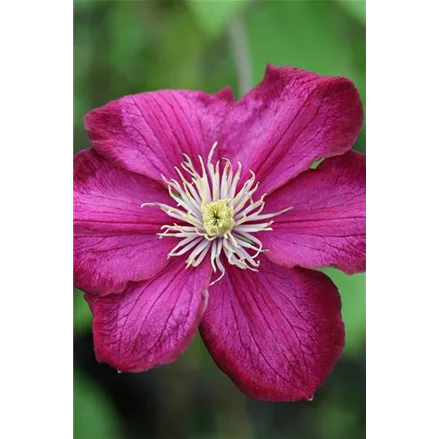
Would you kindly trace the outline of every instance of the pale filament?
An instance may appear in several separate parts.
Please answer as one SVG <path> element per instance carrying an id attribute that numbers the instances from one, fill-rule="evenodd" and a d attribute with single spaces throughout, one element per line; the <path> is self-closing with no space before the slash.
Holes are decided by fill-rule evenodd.
<path id="1" fill-rule="evenodd" d="M 163 232 L 157 234 L 160 238 L 171 236 L 181 239 L 168 255 L 168 258 L 188 254 L 186 268 L 199 266 L 210 251 L 210 259 L 213 271 L 221 273 L 211 284 L 218 282 L 225 275 L 225 268 L 220 257 L 223 253 L 230 264 L 240 268 L 256 271 L 259 266 L 258 256 L 267 250 L 263 249 L 261 241 L 254 235 L 260 232 L 271 231 L 273 222 L 267 220 L 289 211 L 292 207 L 273 213 L 262 214 L 265 204 L 266 193 L 255 202 L 252 197 L 257 190 L 259 183 L 255 183 L 256 175 L 250 170 L 251 176 L 237 192 L 243 165 L 239 162 L 235 173 L 231 161 L 224 158 L 226 164 L 220 174 L 220 160 L 213 164 L 212 160 L 217 141 L 210 150 L 206 165 L 201 156 L 198 156 L 202 170 L 201 175 L 197 172 L 190 158 L 185 154 L 181 167 L 189 177 L 189 181 L 180 169 L 175 167 L 181 182 L 174 179 L 169 180 L 162 176 L 168 188 L 169 194 L 176 203 L 175 207 L 160 203 L 145 203 L 140 206 L 157 206 L 169 216 L 186 224 L 184 226 L 176 223 L 162 226 Z"/>

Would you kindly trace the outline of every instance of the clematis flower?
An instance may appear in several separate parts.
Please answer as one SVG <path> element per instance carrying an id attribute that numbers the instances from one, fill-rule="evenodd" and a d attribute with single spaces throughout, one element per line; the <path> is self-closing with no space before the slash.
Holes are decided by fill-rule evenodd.
<path id="1" fill-rule="evenodd" d="M 229 87 L 212 96 L 201 91 L 165 90 L 122 97 L 88 113 L 84 121 L 93 148 L 79 152 L 74 161 L 74 284 L 84 292 L 93 314 L 94 349 L 97 359 L 122 371 L 139 372 L 174 361 L 185 350 L 198 329 L 214 361 L 245 394 L 258 399 L 280 401 L 311 399 L 340 356 L 344 345 L 344 327 L 341 316 L 341 302 L 336 286 L 325 274 L 313 270 L 330 265 L 350 274 L 365 271 L 365 155 L 350 150 L 360 132 L 363 117 L 361 100 L 352 82 L 342 77 L 326 77 L 295 68 L 268 66 L 262 82 L 236 102 Z M 310 166 L 319 159 L 326 159 L 314 170 Z"/>

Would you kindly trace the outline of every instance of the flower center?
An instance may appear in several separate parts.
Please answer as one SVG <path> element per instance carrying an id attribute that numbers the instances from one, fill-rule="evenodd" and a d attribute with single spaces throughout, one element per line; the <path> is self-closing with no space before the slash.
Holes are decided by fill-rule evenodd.
<path id="1" fill-rule="evenodd" d="M 209 236 L 224 236 L 224 234 L 232 229 L 235 223 L 234 218 L 234 209 L 227 204 L 232 200 L 228 199 L 221 199 L 201 206 L 202 212 L 203 225 L 205 230 Z"/>
<path id="2" fill-rule="evenodd" d="M 201 175 L 195 168 L 190 158 L 185 154 L 181 167 L 189 177 L 190 182 L 179 168 L 175 168 L 181 182 L 174 179 L 168 180 L 162 176 L 168 188 L 169 195 L 176 202 L 176 208 L 162 203 L 145 203 L 140 206 L 158 206 L 168 215 L 180 222 L 161 226 L 163 231 L 157 235 L 161 238 L 171 236 L 181 239 L 169 254 L 167 258 L 188 254 L 186 268 L 199 266 L 209 252 L 212 267 L 214 272 L 220 271 L 220 275 L 211 285 L 221 279 L 225 273 L 222 255 L 226 258 L 229 264 L 245 269 L 256 271 L 259 265 L 257 258 L 264 250 L 261 242 L 255 235 L 261 232 L 270 231 L 273 221 L 265 221 L 291 209 L 291 207 L 274 213 L 263 214 L 265 194 L 255 202 L 252 197 L 257 190 L 259 183 L 255 183 L 256 175 L 250 170 L 251 177 L 238 188 L 241 177 L 242 164 L 238 161 L 238 170 L 234 171 L 230 160 L 224 159 L 226 163 L 220 173 L 220 162 L 212 163 L 213 154 L 217 145 L 216 141 L 209 152 L 206 165 L 200 155 Z"/>

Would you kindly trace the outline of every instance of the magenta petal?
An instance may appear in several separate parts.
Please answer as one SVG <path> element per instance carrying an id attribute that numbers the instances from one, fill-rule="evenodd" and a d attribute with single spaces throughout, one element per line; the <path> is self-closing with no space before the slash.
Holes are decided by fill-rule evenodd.
<path id="1" fill-rule="evenodd" d="M 110 295 L 103 297 L 87 296 L 93 315 L 93 333 L 95 354 L 98 361 L 107 363 L 121 371 L 134 372 L 146 371 L 156 366 L 172 362 L 185 350 L 195 334 L 207 302 L 207 291 L 211 275 L 210 262 L 204 263 L 196 269 L 185 269 L 184 260 L 180 259 L 170 264 L 162 273 L 150 280 L 129 285 L 123 294 Z"/>
<path id="2" fill-rule="evenodd" d="M 140 208 L 141 203 L 154 201 L 167 203 L 170 199 L 166 190 L 155 181 L 143 176 L 120 169 L 91 150 L 78 152 L 74 160 L 74 280 L 77 287 L 89 293 L 104 294 L 120 292 L 124 290 L 128 281 L 137 281 L 150 278 L 167 265 L 167 256 L 177 241 L 171 238 L 159 239 L 156 234 L 163 224 L 169 223 L 169 217 L 159 209 L 154 207 Z"/>
<path id="3" fill-rule="evenodd" d="M 344 345 L 344 326 L 340 315 L 341 303 L 337 289 L 329 278 L 321 273 L 299 268 L 287 269 L 262 258 L 260 269 L 257 273 L 228 266 L 226 278 L 209 289 L 209 303 L 200 326 L 201 335 L 213 358 L 221 370 L 228 374 L 238 387 L 250 397 L 270 401 L 293 401 L 312 398 L 317 388 L 329 373 L 340 356 Z"/>
<path id="4" fill-rule="evenodd" d="M 286 185 L 267 197 L 266 208 L 267 213 L 277 211 L 293 205 L 292 210 L 276 218 L 273 226 L 273 231 L 261 235 L 264 247 L 268 249 L 267 257 L 278 264 L 289 267 L 297 265 L 308 268 L 331 266 L 341 269 L 349 274 L 365 271 L 366 257 L 366 176 L 365 172 L 366 160 L 364 155 L 351 151 L 341 156 L 325 160 L 316 170 L 308 170 Z"/>
<path id="5" fill-rule="evenodd" d="M 338 77 L 326 77 L 296 68 L 284 67 L 277 68 L 269 64 L 263 81 L 237 102 L 224 124 L 224 137 L 220 143 L 221 156 L 242 161 L 244 173 L 250 169 L 256 173 L 257 178 L 261 183 L 260 193 L 269 192 L 281 186 L 301 172 L 309 168 L 317 159 L 339 155 L 347 151 L 354 143 L 361 129 L 363 118 L 362 106 L 359 95 L 353 83 L 349 79 Z"/>
<path id="6" fill-rule="evenodd" d="M 188 154 L 194 162 L 198 162 L 197 154 L 205 158 L 214 142 L 218 140 L 224 116 L 234 101 L 230 89 L 225 89 L 214 96 L 203 92 L 183 90 L 168 90 L 143 93 L 122 97 L 88 113 L 84 119 L 91 143 L 98 152 L 107 158 L 113 160 L 121 167 L 161 181 L 162 174 L 168 178 L 175 175 L 174 166 L 179 166 L 183 159 L 183 153 Z"/>

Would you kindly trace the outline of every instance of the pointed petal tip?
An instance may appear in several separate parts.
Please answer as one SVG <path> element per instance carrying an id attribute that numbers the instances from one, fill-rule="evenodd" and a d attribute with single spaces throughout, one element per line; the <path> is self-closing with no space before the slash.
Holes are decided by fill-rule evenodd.
<path id="1" fill-rule="evenodd" d="M 328 277 L 320 273 L 302 269 L 285 269 L 264 259 L 261 263 L 261 271 L 257 274 L 230 267 L 223 282 L 212 287 L 209 304 L 200 326 L 201 335 L 210 353 L 217 364 L 247 396 L 264 401 L 288 401 L 311 400 L 340 357 L 344 343 L 344 332 L 340 311 L 340 299 L 337 289 Z"/>
<path id="2" fill-rule="evenodd" d="M 226 102 L 233 103 L 235 100 L 233 93 L 233 89 L 229 86 L 226 86 L 215 94 L 216 97 L 220 99 L 224 99 Z"/>

